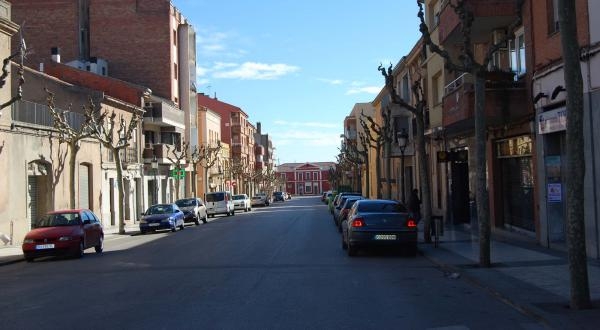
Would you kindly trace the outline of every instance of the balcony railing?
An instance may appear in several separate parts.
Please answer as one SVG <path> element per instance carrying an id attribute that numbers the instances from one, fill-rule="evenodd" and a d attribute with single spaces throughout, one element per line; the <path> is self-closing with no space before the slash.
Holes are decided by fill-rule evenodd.
<path id="1" fill-rule="evenodd" d="M 48 127 L 53 127 L 54 120 L 50 111 L 47 105 L 40 104 L 28 101 L 19 101 L 12 104 L 11 113 L 13 121 Z M 82 126 L 85 121 L 85 118 L 83 114 L 75 112 L 67 112 L 65 116 L 69 125 L 74 128 L 78 128 Z M 60 109 L 55 109 L 59 111 L 64 111 Z"/>
<path id="2" fill-rule="evenodd" d="M 153 102 L 148 104 L 145 108 L 146 112 L 144 114 L 144 123 L 153 123 L 159 126 L 175 126 L 183 128 L 185 123 L 184 116 L 184 112 L 176 107 L 172 105 L 165 102 Z"/>

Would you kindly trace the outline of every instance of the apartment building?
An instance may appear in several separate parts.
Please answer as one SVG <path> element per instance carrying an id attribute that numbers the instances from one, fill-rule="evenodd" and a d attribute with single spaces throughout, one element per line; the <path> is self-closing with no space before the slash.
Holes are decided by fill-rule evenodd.
<path id="1" fill-rule="evenodd" d="M 222 169 L 228 178 L 225 186 L 235 193 L 248 193 L 249 185 L 249 175 L 253 170 L 255 166 L 255 144 L 254 137 L 256 129 L 248 120 L 248 115 L 240 108 L 217 99 L 201 93 L 197 95 L 198 101 L 198 106 L 207 108 L 217 113 L 221 116 L 221 141 L 225 144 L 229 145 L 230 150 L 230 160 L 226 163 L 222 164 Z"/>
<path id="2" fill-rule="evenodd" d="M 271 136 L 267 133 L 263 133 L 261 123 L 257 121 L 256 127 L 256 131 L 254 135 L 255 145 L 254 149 L 255 151 L 255 164 L 253 173 L 251 175 L 250 181 L 254 183 L 252 193 L 263 191 L 266 189 L 256 179 L 270 170 L 275 170 L 276 165 L 274 161 L 274 148 Z"/>
<path id="3" fill-rule="evenodd" d="M 532 74 L 532 96 L 535 112 L 535 119 L 533 123 L 537 166 L 533 174 L 536 180 L 539 217 L 538 241 L 541 245 L 553 248 L 562 248 L 566 243 L 566 197 L 565 184 L 567 119 L 569 115 L 566 105 L 566 95 L 561 43 L 561 34 L 558 24 L 557 1 L 549 1 L 537 6 L 530 5 L 530 14 L 527 18 L 523 35 L 524 40 L 528 43 L 532 52 L 527 54 L 527 65 Z M 600 97 L 600 36 L 600 4 L 596 1 L 576 0 L 579 45 L 581 49 L 581 70 L 584 83 L 584 122 L 583 131 L 585 143 L 585 185 L 584 189 L 586 242 L 588 256 L 598 259 L 600 255 L 600 232 L 599 219 L 600 201 L 599 197 L 600 177 L 600 146 L 595 142 L 598 138 L 597 128 L 600 119 L 597 108 Z"/>
<path id="4" fill-rule="evenodd" d="M 26 65 L 42 70 L 45 59 L 52 52 L 58 61 L 85 70 L 127 81 L 150 88 L 153 94 L 145 101 L 143 162 L 150 167 L 155 157 L 160 168 L 166 168 L 158 174 L 165 187 L 174 187 L 173 178 L 168 177 L 169 169 L 175 166 L 168 158 L 168 150 L 179 150 L 184 140 L 193 148 L 198 142 L 198 133 L 196 117 L 195 33 L 193 28 L 182 14 L 167 0 L 125 0 L 121 1 L 99 0 L 61 0 L 49 2 L 32 0 L 13 1 L 13 19 L 17 22 L 28 22 L 23 32 L 29 48 L 35 50 L 27 59 Z M 191 178 L 189 174 L 180 186 L 180 195 L 191 193 Z M 169 188 L 160 192 L 160 202 L 172 201 L 175 195 Z M 155 175 L 149 172 L 145 175 Z"/>

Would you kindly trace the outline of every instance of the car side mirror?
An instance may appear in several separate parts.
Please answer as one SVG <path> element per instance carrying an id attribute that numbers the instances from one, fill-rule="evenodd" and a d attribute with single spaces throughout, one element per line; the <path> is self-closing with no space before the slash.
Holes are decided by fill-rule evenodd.
<path id="1" fill-rule="evenodd" d="M 87 219 L 89 220 L 84 220 L 83 223 L 83 225 L 87 225 L 92 223 L 91 220 Z"/>

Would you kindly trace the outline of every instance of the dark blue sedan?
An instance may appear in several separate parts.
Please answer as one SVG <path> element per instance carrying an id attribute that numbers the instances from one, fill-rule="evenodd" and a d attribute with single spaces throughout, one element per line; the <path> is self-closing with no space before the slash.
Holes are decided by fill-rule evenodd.
<path id="1" fill-rule="evenodd" d="M 142 215 L 142 217 L 139 223 L 140 227 L 140 233 L 144 234 L 151 231 L 164 230 L 170 230 L 174 233 L 179 228 L 184 230 L 184 214 L 176 204 L 157 204 L 151 206 Z"/>

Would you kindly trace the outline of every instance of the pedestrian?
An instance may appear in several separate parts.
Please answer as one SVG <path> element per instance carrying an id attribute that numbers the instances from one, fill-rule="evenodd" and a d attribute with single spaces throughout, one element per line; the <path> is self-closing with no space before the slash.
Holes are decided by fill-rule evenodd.
<path id="1" fill-rule="evenodd" d="M 413 189 L 410 195 L 407 204 L 408 211 L 412 213 L 417 221 L 417 222 L 420 221 L 421 217 L 420 208 L 421 201 L 419 198 L 419 193 L 417 188 Z"/>

